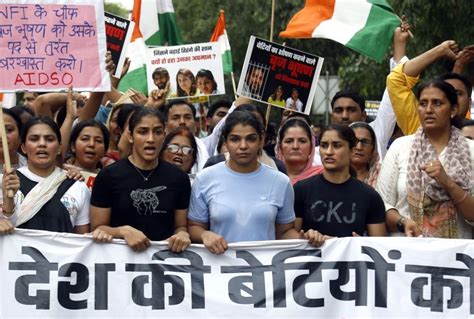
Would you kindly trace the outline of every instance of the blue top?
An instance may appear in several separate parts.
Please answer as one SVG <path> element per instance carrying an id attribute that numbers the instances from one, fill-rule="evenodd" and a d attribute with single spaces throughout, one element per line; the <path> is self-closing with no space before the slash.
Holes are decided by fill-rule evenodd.
<path id="1" fill-rule="evenodd" d="M 287 224 L 295 221 L 294 204 L 294 195 L 293 188 L 287 176 L 263 164 L 256 171 L 249 173 L 238 173 L 229 168 L 224 161 L 200 172 L 197 176 L 192 187 L 191 197 L 188 215 L 188 219 L 194 221 L 202 223 L 209 223 L 209 230 L 222 236 L 229 242 L 268 240 L 275 240 L 275 223 L 282 224 Z"/>

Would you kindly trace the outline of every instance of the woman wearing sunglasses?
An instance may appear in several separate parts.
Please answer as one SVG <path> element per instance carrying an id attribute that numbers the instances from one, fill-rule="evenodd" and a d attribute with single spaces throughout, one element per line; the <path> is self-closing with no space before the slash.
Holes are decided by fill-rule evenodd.
<path id="1" fill-rule="evenodd" d="M 187 127 L 178 127 L 167 135 L 164 140 L 160 154 L 160 158 L 164 161 L 176 166 L 186 173 L 189 173 L 197 158 L 197 146 L 192 133 Z"/>

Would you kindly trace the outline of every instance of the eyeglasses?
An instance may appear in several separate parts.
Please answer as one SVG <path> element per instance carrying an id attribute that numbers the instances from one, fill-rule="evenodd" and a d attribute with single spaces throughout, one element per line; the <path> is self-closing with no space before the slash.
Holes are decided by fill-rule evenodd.
<path id="1" fill-rule="evenodd" d="M 181 146 L 177 144 L 169 144 L 166 148 L 166 150 L 174 154 L 177 154 L 180 150 L 183 155 L 190 155 L 192 154 L 194 150 L 192 147 L 186 146 Z"/>
<path id="2" fill-rule="evenodd" d="M 367 139 L 357 139 L 356 137 L 356 146 L 359 142 L 361 143 L 363 147 L 369 147 L 373 145 L 373 142 L 371 140 Z"/>

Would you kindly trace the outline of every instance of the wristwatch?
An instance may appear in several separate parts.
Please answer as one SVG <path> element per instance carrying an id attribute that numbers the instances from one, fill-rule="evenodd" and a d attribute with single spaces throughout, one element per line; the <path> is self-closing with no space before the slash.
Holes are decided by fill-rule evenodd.
<path id="1" fill-rule="evenodd" d="M 397 222 L 396 226 L 398 231 L 404 233 L 405 231 L 405 225 L 404 223 L 406 219 L 405 217 L 400 217 L 398 221 Z"/>

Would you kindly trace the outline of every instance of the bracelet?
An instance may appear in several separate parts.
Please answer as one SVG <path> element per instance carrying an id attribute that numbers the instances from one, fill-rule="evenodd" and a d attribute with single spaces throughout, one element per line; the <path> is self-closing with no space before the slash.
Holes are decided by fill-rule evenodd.
<path id="1" fill-rule="evenodd" d="M 465 191 L 463 197 L 459 200 L 455 202 L 453 202 L 453 205 L 456 206 L 462 203 L 468 196 L 469 195 L 467 191 Z"/>

